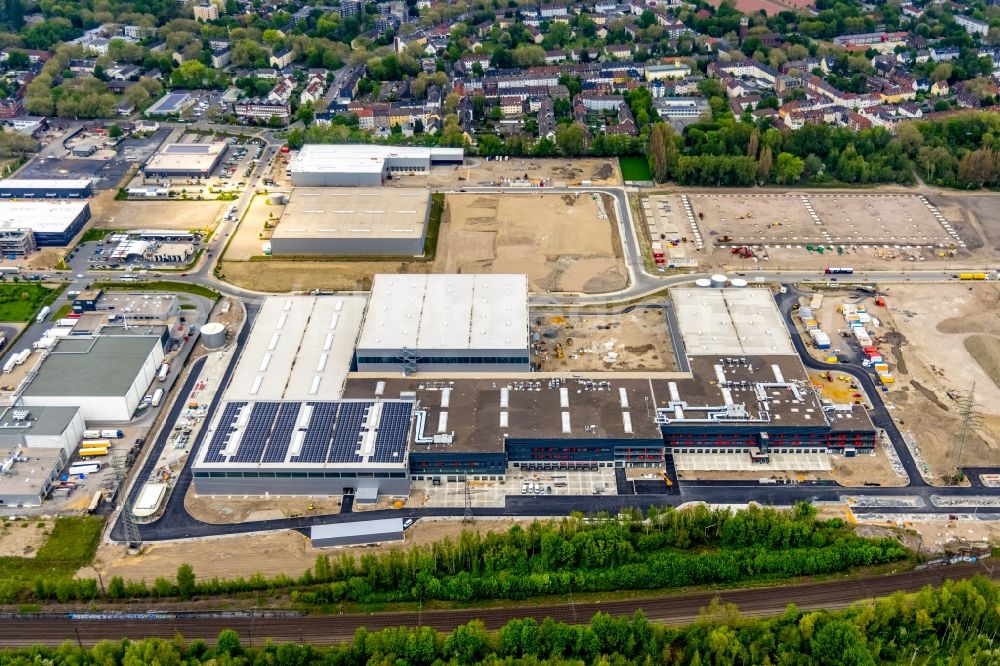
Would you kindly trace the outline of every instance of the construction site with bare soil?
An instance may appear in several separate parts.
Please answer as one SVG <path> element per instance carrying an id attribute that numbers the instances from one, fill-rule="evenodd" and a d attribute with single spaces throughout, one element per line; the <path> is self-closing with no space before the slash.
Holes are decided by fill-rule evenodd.
<path id="1" fill-rule="evenodd" d="M 883 396 L 927 481 L 937 485 L 946 484 L 959 468 L 995 465 L 1000 456 L 1000 341 L 1000 286 L 985 281 L 953 284 L 896 284 L 880 287 L 877 295 L 845 290 L 823 292 L 822 306 L 809 309 L 809 315 L 831 340 L 829 349 L 811 349 L 816 358 L 836 362 L 838 355 L 858 355 L 859 346 L 847 332 L 846 312 L 870 313 L 868 328 L 877 335 L 872 339 L 890 372 Z M 960 438 L 970 393 L 975 406 L 964 442 Z"/>
<path id="2" fill-rule="evenodd" d="M 537 353 L 535 358 L 541 372 L 607 371 L 612 372 L 675 372 L 677 367 L 663 310 L 658 306 L 641 307 L 619 314 L 584 314 L 568 315 L 554 312 L 532 311 L 532 344 Z"/>
<path id="3" fill-rule="evenodd" d="M 821 270 L 830 266 L 850 266 L 860 270 L 920 269 L 962 267 L 990 261 L 988 230 L 996 214 L 969 206 L 971 197 L 889 192 L 801 192 L 789 193 L 734 190 L 648 195 L 641 199 L 644 221 L 652 237 L 669 241 L 672 255 L 696 257 L 702 270 L 735 271 L 752 269 Z"/>

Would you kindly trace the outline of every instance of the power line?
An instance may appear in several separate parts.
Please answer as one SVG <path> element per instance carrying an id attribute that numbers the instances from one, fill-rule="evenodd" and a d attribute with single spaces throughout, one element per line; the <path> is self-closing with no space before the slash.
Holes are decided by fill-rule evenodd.
<path id="1" fill-rule="evenodd" d="M 960 480 L 965 477 L 962 467 L 962 459 L 966 442 L 969 435 L 973 428 L 980 422 L 976 410 L 976 405 L 974 397 L 975 385 L 974 382 L 968 394 L 959 399 L 959 413 L 962 417 L 962 425 L 956 443 L 954 454 L 953 467 L 955 471 L 956 479 Z"/>

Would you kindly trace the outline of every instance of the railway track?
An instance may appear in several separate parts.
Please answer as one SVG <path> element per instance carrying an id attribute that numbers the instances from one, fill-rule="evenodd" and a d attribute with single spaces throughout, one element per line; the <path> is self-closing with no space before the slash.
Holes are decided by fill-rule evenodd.
<path id="1" fill-rule="evenodd" d="M 6 620 L 0 623 L 0 645 L 7 648 L 39 644 L 56 645 L 68 640 L 88 645 L 107 639 L 160 637 L 170 638 L 178 634 L 189 640 L 199 638 L 213 641 L 221 629 L 236 629 L 245 645 L 261 645 L 266 639 L 330 645 L 351 640 L 357 628 L 362 626 L 371 631 L 400 626 L 427 626 L 440 631 L 449 631 L 477 616 L 490 629 L 497 629 L 512 619 L 533 617 L 540 621 L 546 617 L 567 623 L 586 623 L 598 611 L 624 617 L 641 609 L 650 620 L 673 624 L 689 623 L 716 597 L 727 603 L 734 603 L 744 614 L 758 616 L 781 613 L 790 602 L 804 610 L 843 608 L 853 603 L 901 591 L 914 592 L 929 584 L 981 575 L 1000 579 L 1000 570 L 992 559 L 984 563 L 966 563 L 870 578 L 854 578 L 790 586 L 705 592 L 641 599 L 551 604 L 521 607 L 444 610 L 267 618 L 171 617 L 143 620 L 75 620 L 63 615 Z"/>

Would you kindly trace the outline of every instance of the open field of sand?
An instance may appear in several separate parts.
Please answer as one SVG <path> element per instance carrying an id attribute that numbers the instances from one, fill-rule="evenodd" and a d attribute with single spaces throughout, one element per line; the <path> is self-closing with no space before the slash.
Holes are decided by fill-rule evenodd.
<path id="1" fill-rule="evenodd" d="M 603 202 L 594 195 L 527 194 L 523 195 L 466 194 L 449 196 L 435 263 L 435 273 L 493 273 L 524 272 L 528 274 L 531 291 L 605 292 L 623 288 L 628 282 L 610 204 Z"/>
<path id="2" fill-rule="evenodd" d="M 932 471 L 939 476 L 950 473 L 955 461 L 955 444 L 962 422 L 958 400 L 975 386 L 978 421 L 967 441 L 961 461 L 964 466 L 995 465 L 1000 458 L 1000 286 L 988 283 L 944 285 L 894 285 L 886 290 L 887 312 L 883 317 L 892 332 L 885 336 L 890 343 L 879 346 L 887 352 L 898 381 L 887 395 L 903 430 L 913 433 Z"/>
<path id="3" fill-rule="evenodd" d="M 263 535 L 242 535 L 237 537 L 176 542 L 147 545 L 140 556 L 129 556 L 121 545 L 101 545 L 92 568 L 107 580 L 112 576 L 121 576 L 127 580 L 145 580 L 148 584 L 161 576 L 173 579 L 180 563 L 190 563 L 199 579 L 248 577 L 258 572 L 269 577 L 280 574 L 296 577 L 314 565 L 318 555 L 325 553 L 337 558 L 344 553 L 352 553 L 358 556 L 431 543 L 448 537 L 454 540 L 463 530 L 492 531 L 505 531 L 516 523 L 527 524 L 531 520 L 478 520 L 472 525 L 463 524 L 460 519 L 421 519 L 405 532 L 405 542 L 369 547 L 330 549 L 314 549 L 308 538 L 294 530 Z M 89 567 L 83 574 L 94 576 Z"/>

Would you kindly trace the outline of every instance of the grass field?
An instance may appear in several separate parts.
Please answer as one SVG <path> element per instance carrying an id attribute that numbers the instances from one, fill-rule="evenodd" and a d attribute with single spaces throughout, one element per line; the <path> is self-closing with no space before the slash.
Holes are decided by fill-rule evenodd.
<path id="1" fill-rule="evenodd" d="M 34 557 L 0 557 L 0 596 L 6 597 L 8 602 L 15 591 L 34 586 L 36 580 L 54 581 L 72 578 L 80 568 L 90 563 L 95 553 L 103 526 L 103 518 L 88 516 L 57 517 L 45 543 L 39 549 Z M 6 522 L 3 531 L 22 529 L 19 523 Z"/>
<path id="2" fill-rule="evenodd" d="M 635 156 L 630 157 L 620 157 L 619 159 L 622 176 L 624 181 L 652 181 L 652 176 L 646 158 Z"/>
<path id="3" fill-rule="evenodd" d="M 26 322 L 34 318 L 39 308 L 54 301 L 60 290 L 46 287 L 37 283 L 22 282 L 17 283 L 9 282 L 0 283 L 0 322 Z"/>
<path id="4" fill-rule="evenodd" d="M 218 292 L 206 287 L 191 283 L 160 280 L 156 281 L 114 282 L 95 282 L 91 287 L 112 290 L 143 291 L 156 291 L 188 293 L 204 297 L 214 301 L 219 297 Z"/>

